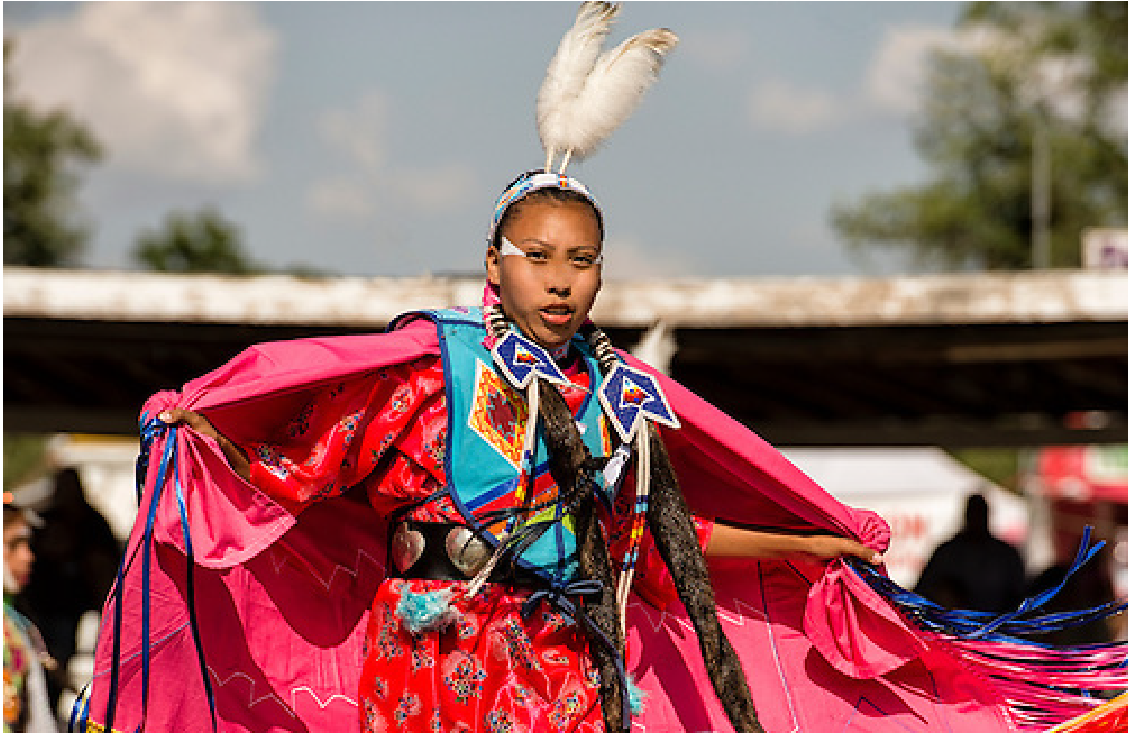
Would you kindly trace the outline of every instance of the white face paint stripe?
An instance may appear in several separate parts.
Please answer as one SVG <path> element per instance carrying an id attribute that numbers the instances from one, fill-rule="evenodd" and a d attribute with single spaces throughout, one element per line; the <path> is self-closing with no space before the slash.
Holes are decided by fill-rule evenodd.
<path id="1" fill-rule="evenodd" d="M 504 236 L 501 239 L 501 243 L 500 252 L 501 256 L 506 256 L 508 255 L 525 257 L 526 255 L 524 251 L 517 247 Z"/>
<path id="2" fill-rule="evenodd" d="M 504 236 L 501 237 L 500 256 L 506 256 L 508 255 L 526 257 L 526 253 L 511 242 Z M 599 265 L 603 264 L 603 254 L 601 253 L 594 259 L 594 264 Z"/>

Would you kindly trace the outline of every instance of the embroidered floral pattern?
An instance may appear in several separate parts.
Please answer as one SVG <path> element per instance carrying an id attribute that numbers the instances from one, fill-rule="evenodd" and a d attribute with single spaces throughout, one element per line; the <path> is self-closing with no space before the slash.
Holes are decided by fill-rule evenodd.
<path id="1" fill-rule="evenodd" d="M 529 669 L 540 669 L 540 665 L 532 648 L 531 642 L 522 625 L 515 619 L 508 619 L 500 625 L 499 633 L 511 664 Z"/>
<path id="2" fill-rule="evenodd" d="M 374 678 L 372 682 L 372 691 L 375 697 L 382 699 L 386 699 L 388 696 L 388 683 L 386 679 L 378 678 Z"/>
<path id="3" fill-rule="evenodd" d="M 479 632 L 478 626 L 472 619 L 468 619 L 464 617 L 458 621 L 457 626 L 458 634 L 461 639 L 468 639 L 476 637 Z"/>
<path id="4" fill-rule="evenodd" d="M 314 403 L 307 403 L 291 421 L 287 427 L 287 434 L 291 439 L 296 438 L 306 433 L 310 428 L 310 419 L 314 410 Z M 331 394 L 330 397 L 335 396 Z"/>
<path id="5" fill-rule="evenodd" d="M 554 631 L 561 629 L 568 625 L 563 616 L 555 611 L 547 610 L 543 610 L 541 613 L 542 622 L 545 626 L 547 630 Z"/>
<path id="6" fill-rule="evenodd" d="M 488 713 L 485 720 L 488 733 L 512 733 L 516 730 L 513 720 L 507 712 L 503 710 L 495 710 Z"/>
<path id="7" fill-rule="evenodd" d="M 289 477 L 290 473 L 282 461 L 282 459 L 278 452 L 273 446 L 262 444 L 256 447 L 255 454 L 257 461 L 272 475 L 280 479 L 285 479 Z"/>
<path id="8" fill-rule="evenodd" d="M 563 728 L 574 721 L 581 709 L 581 701 L 580 696 L 576 693 L 571 693 L 564 696 L 555 703 L 552 711 L 549 716 L 550 723 L 557 728 Z"/>
<path id="9" fill-rule="evenodd" d="M 601 718 L 598 683 L 587 660 L 587 641 L 555 613 L 538 612 L 526 620 L 520 614 L 527 593 L 489 585 L 476 598 L 455 600 L 461 615 L 460 623 L 445 630 L 409 634 L 395 618 L 395 609 L 404 593 L 423 593 L 462 585 L 448 581 L 389 579 L 379 588 L 369 620 L 370 656 L 366 661 L 360 685 L 361 698 L 380 715 L 372 717 L 387 727 L 366 728 L 367 733 L 404 730 L 410 733 L 491 732 L 591 733 L 600 729 Z M 547 657 L 555 661 L 550 669 L 540 661 Z"/>
<path id="10" fill-rule="evenodd" d="M 382 658 L 393 659 L 402 656 L 404 651 L 398 638 L 399 626 L 396 616 L 388 606 L 383 606 L 381 615 L 383 620 L 379 632 L 373 642 L 377 656 Z"/>
<path id="11" fill-rule="evenodd" d="M 464 653 L 457 653 L 451 657 L 450 671 L 444 676 L 444 682 L 455 694 L 456 701 L 463 705 L 472 697 L 476 698 L 481 696 L 483 686 L 482 681 L 487 676 L 476 658 Z"/>
<path id="12" fill-rule="evenodd" d="M 412 651 L 412 670 L 417 671 L 421 669 L 434 667 L 435 662 L 434 658 L 426 648 L 414 648 Z"/>
<path id="13" fill-rule="evenodd" d="M 394 715 L 396 722 L 402 725 L 406 721 L 408 717 L 418 715 L 422 709 L 421 703 L 419 695 L 410 693 L 406 693 L 400 696 Z"/>
<path id="14" fill-rule="evenodd" d="M 532 699 L 532 691 L 528 688 L 518 683 L 514 683 L 511 692 L 514 703 L 519 706 L 526 706 Z"/>
<path id="15" fill-rule="evenodd" d="M 571 659 L 568 655 L 562 654 L 555 650 L 550 650 L 542 653 L 541 656 L 542 661 L 549 665 L 566 665 L 570 663 Z"/>

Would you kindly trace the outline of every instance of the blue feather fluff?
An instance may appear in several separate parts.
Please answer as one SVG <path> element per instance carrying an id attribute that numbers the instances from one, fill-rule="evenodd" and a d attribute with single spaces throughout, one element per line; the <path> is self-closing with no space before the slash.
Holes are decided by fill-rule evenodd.
<path id="1" fill-rule="evenodd" d="M 636 717 L 641 715 L 643 711 L 647 693 L 638 686 L 631 675 L 627 674 L 625 678 L 627 691 L 629 699 L 632 715 Z"/>
<path id="2" fill-rule="evenodd" d="M 427 631 L 441 630 L 458 618 L 458 611 L 450 603 L 453 593 L 448 589 L 442 589 L 437 591 L 418 593 L 408 590 L 404 591 L 397 606 L 396 613 L 408 631 L 415 634 Z"/>

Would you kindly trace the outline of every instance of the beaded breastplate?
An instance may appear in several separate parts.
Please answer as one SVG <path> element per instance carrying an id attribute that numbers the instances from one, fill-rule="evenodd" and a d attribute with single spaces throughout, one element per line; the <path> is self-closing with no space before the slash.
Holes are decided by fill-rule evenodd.
<path id="1" fill-rule="evenodd" d="M 412 312 L 398 317 L 389 328 L 395 329 L 416 318 L 428 318 L 438 326 L 448 409 L 448 442 L 445 459 L 449 496 L 469 526 L 493 548 L 521 500 L 522 482 L 526 482 L 527 525 L 539 524 L 537 538 L 519 553 L 516 564 L 553 582 L 570 581 L 576 573 L 575 542 L 572 518 L 563 514 L 561 499 L 548 467 L 548 452 L 540 429 L 531 456 L 523 455 L 525 429 L 530 416 L 525 396 L 498 370 L 491 352 L 483 344 L 486 334 L 480 308 Z M 592 381 L 576 415 L 577 426 L 592 457 L 607 457 L 611 448 L 610 431 L 596 395 L 600 382 L 599 370 L 586 342 L 578 337 L 573 339 Z M 608 505 L 613 497 L 609 496 L 601 475 L 595 478 L 601 496 Z"/>

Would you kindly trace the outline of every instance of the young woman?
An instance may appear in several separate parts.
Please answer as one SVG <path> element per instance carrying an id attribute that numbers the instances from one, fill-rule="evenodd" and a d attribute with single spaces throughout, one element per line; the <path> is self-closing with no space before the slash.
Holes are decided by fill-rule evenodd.
<path id="1" fill-rule="evenodd" d="M 358 391 L 353 403 L 316 405 L 305 416 L 316 438 L 299 442 L 235 444 L 199 412 L 181 409 L 164 410 L 159 417 L 169 425 L 184 424 L 217 442 L 235 472 L 268 495 L 291 506 L 336 496 L 356 485 L 363 486 L 374 509 L 393 520 L 389 573 L 372 602 L 359 695 L 364 730 L 574 730 L 603 722 L 597 673 L 587 651 L 593 640 L 555 608 L 531 615 L 524 608 L 534 592 L 551 584 L 527 571 L 495 575 L 483 590 L 471 595 L 466 588 L 480 566 L 461 571 L 447 549 L 453 531 L 469 538 L 458 546 L 463 555 L 489 522 L 466 508 L 474 502 L 467 486 L 454 486 L 450 475 L 493 474 L 498 466 L 473 454 L 452 467 L 441 448 L 467 439 L 447 432 L 467 432 L 450 421 L 450 400 L 467 399 L 476 404 L 485 393 L 496 397 L 487 410 L 470 413 L 470 423 L 485 422 L 469 438 L 486 446 L 490 428 L 507 429 L 511 448 L 530 420 L 524 398 L 505 386 L 503 370 L 490 363 L 484 348 L 474 361 L 458 359 L 447 346 L 444 358 L 424 357 L 387 371 L 377 389 Z M 553 355 L 570 382 L 559 389 L 574 420 L 591 422 L 604 436 L 603 459 L 612 455 L 606 416 L 590 414 L 601 375 L 577 338 L 601 287 L 603 235 L 602 213 L 580 182 L 535 171 L 520 178 L 501 196 L 504 203 L 486 255 L 488 291 L 512 329 Z M 778 557 L 806 555 L 823 561 L 846 555 L 878 563 L 879 553 L 852 538 L 826 534 L 787 534 L 742 529 L 722 522 L 699 520 L 696 527 L 707 557 Z M 442 592 L 451 596 L 446 624 L 414 630 L 400 612 L 406 598 Z M 673 589 L 648 541 L 638 579 L 651 598 L 669 598 Z M 538 484 L 534 505 L 563 493 L 549 470 L 532 477 Z M 424 540 L 417 557 L 397 557 L 396 538 L 412 532 Z M 488 326 L 477 312 L 452 314 L 482 340 Z M 629 513 L 611 518 L 618 536 L 628 532 Z M 448 390 L 472 381 L 473 394 L 453 396 Z M 520 472 L 510 464 L 510 474 L 489 482 L 491 491 Z M 564 569 L 576 563 L 574 544 L 560 561 Z M 574 521 L 558 504 L 558 524 Z M 561 570 L 567 583 L 576 580 L 575 571 Z M 484 563 L 490 550 L 483 544 L 477 558 Z M 493 502 L 491 511 L 515 509 Z M 365 425 L 353 417 L 363 409 Z M 315 425 L 330 426 L 317 436 Z M 443 330 L 445 314 L 434 325 Z M 351 418 L 356 427 L 340 429 Z"/>

